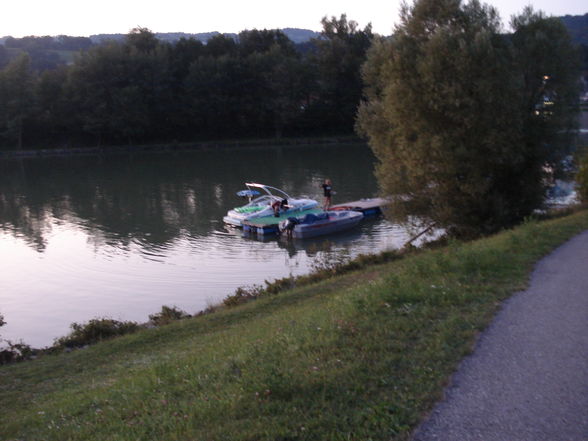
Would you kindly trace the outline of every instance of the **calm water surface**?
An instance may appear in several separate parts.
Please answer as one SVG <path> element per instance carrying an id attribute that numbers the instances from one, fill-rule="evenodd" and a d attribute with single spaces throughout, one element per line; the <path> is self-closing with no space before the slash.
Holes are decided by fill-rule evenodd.
<path id="1" fill-rule="evenodd" d="M 263 240 L 245 236 L 241 231 L 225 227 L 221 219 L 228 209 L 243 203 L 235 194 L 247 180 L 278 186 L 294 196 L 309 196 L 322 201 L 320 185 L 325 178 L 331 178 L 335 192 L 333 204 L 377 195 L 377 185 L 373 174 L 374 158 L 367 146 L 340 146 L 225 149 L 169 154 L 119 155 L 105 157 L 53 158 L 0 161 L 0 310 L 7 323 L 0 331 L 3 338 L 23 341 L 35 347 L 50 345 L 54 338 L 68 334 L 71 322 L 81 323 L 95 317 L 108 317 L 121 320 L 146 321 L 149 314 L 159 311 L 162 305 L 176 306 L 191 313 L 199 311 L 233 293 L 237 287 L 255 284 L 285 276 L 306 273 L 318 259 L 370 253 L 401 246 L 408 236 L 402 229 L 383 219 L 365 221 L 353 231 L 320 239 L 293 242 L 275 238 Z"/>

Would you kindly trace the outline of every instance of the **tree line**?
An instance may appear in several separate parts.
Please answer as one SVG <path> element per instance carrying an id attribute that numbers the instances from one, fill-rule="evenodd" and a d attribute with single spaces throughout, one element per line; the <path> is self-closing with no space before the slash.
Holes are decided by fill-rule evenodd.
<path id="1" fill-rule="evenodd" d="M 181 39 L 174 43 L 162 42 L 147 28 L 136 28 L 130 31 L 122 42 L 114 41 L 81 49 L 72 63 L 45 70 L 35 69 L 28 54 L 24 53 L 13 59 L 0 72 L 0 149 L 39 148 L 194 141 L 246 137 L 271 137 L 352 133 L 356 110 L 362 94 L 361 66 L 374 36 L 369 25 L 363 29 L 343 15 L 322 20 L 323 30 L 320 37 L 307 44 L 296 45 L 280 30 L 250 30 L 241 32 L 236 39 L 218 34 L 205 44 L 195 39 Z M 86 45 L 85 40 L 62 40 L 50 44 Z M 34 40 L 8 41 L 8 46 L 34 44 Z"/>

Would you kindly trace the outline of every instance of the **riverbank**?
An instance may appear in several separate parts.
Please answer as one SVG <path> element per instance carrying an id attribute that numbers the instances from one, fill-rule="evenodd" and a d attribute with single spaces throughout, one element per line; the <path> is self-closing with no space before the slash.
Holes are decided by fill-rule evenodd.
<path id="1" fill-rule="evenodd" d="M 533 221 L 511 231 L 471 243 L 452 243 L 447 247 L 410 253 L 401 259 L 363 269 L 210 314 L 101 343 L 84 350 L 42 357 L 31 362 L 0 367 L 0 409 L 4 417 L 0 432 L 1 439 L 93 440 L 184 439 L 274 440 L 279 439 L 408 439 L 412 430 L 441 395 L 444 386 L 459 361 L 470 352 L 478 333 L 487 326 L 504 299 L 525 286 L 534 263 L 567 239 L 588 228 L 587 210 L 567 217 L 543 222 Z"/>
<path id="2" fill-rule="evenodd" d="M 322 145 L 353 144 L 366 143 L 356 136 L 350 135 L 346 136 L 312 137 L 308 138 L 285 138 L 208 141 L 204 142 L 182 143 L 175 142 L 169 143 L 141 145 L 130 145 L 83 147 L 75 147 L 40 149 L 12 150 L 0 150 L 0 159 L 5 158 L 57 157 L 64 156 L 77 156 L 138 153 L 158 153 L 167 152 L 171 153 L 187 151 L 226 148 L 251 148 L 273 146 Z"/>

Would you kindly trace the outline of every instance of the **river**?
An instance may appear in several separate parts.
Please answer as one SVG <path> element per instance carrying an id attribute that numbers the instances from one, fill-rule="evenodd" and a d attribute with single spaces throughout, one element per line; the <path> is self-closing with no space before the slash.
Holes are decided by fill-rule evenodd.
<path id="1" fill-rule="evenodd" d="M 367 145 L 329 145 L 315 146 L 220 148 L 178 153 L 125 154 L 102 156 L 39 158 L 0 161 L 0 312 L 7 323 L 0 331 L 1 337 L 39 347 L 50 345 L 55 338 L 66 335 L 72 322 L 82 323 L 97 317 L 143 322 L 164 305 L 175 306 L 192 314 L 220 301 L 238 288 L 286 276 L 307 273 L 319 262 L 400 247 L 409 235 L 402 229 L 384 219 L 365 220 L 359 227 L 349 232 L 312 240 L 296 241 L 274 238 L 260 240 L 224 225 L 222 219 L 227 210 L 244 202 L 234 193 L 245 188 L 244 182 L 259 182 L 282 188 L 293 196 L 305 195 L 322 201 L 320 185 L 326 177 L 333 180 L 334 204 L 378 195 L 373 171 L 375 160 Z"/>

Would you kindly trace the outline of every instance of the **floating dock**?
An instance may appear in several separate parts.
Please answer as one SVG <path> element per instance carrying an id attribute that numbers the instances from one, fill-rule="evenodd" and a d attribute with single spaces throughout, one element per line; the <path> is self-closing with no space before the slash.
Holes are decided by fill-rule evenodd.
<path id="1" fill-rule="evenodd" d="M 382 208 L 390 203 L 390 201 L 386 199 L 382 198 L 370 198 L 368 199 L 361 199 L 359 200 L 336 205 L 330 207 L 330 210 L 342 210 L 359 211 L 363 213 L 365 217 L 376 216 L 382 214 Z"/>
<path id="2" fill-rule="evenodd" d="M 282 213 L 279 217 L 271 216 L 262 217 L 244 221 L 242 223 L 243 231 L 254 233 L 261 235 L 279 234 L 279 223 L 291 217 L 295 217 L 302 216 L 309 213 L 315 214 L 322 213 L 324 210 L 317 208 L 316 209 L 294 212 L 288 212 Z M 363 199 L 333 206 L 328 210 L 343 210 L 358 211 L 363 213 L 365 217 L 370 217 L 382 214 L 382 208 L 390 203 L 388 200 L 381 198 L 372 198 L 368 199 Z"/>
<path id="3" fill-rule="evenodd" d="M 255 233 L 259 235 L 276 234 L 279 232 L 279 223 L 284 220 L 288 219 L 290 217 L 302 216 L 309 213 L 316 214 L 323 212 L 323 210 L 318 208 L 307 210 L 281 213 L 279 217 L 271 216 L 260 217 L 249 220 L 242 221 L 242 225 L 243 231 Z"/>

